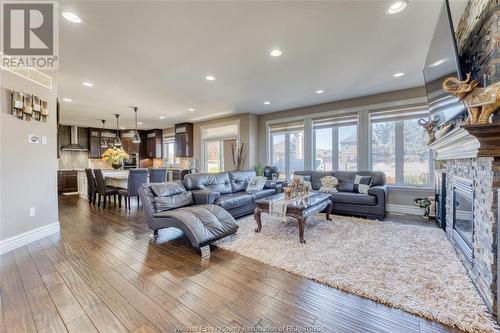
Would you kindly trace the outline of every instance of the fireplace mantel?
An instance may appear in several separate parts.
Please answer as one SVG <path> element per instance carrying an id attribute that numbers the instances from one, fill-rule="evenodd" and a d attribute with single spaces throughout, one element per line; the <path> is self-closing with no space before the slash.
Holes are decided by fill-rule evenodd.
<path id="1" fill-rule="evenodd" d="M 453 130 L 443 137 L 435 141 L 428 147 L 436 153 L 436 160 L 445 160 L 458 159 L 473 158 L 477 157 L 480 146 L 480 144 L 477 138 L 470 134 L 464 128 L 460 127 Z"/>

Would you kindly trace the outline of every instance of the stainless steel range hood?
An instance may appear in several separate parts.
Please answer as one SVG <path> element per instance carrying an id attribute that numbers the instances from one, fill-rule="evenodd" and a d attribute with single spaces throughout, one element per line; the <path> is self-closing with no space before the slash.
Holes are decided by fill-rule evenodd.
<path id="1" fill-rule="evenodd" d="M 86 148 L 78 142 L 78 127 L 76 126 L 71 126 L 70 131 L 71 144 L 61 147 L 62 152 L 63 151 L 88 151 L 88 149 Z"/>

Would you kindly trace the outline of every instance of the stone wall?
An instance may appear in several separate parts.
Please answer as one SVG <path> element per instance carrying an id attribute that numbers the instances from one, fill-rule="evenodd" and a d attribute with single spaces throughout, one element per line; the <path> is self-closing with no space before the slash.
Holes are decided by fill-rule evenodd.
<path id="1" fill-rule="evenodd" d="M 453 176 L 474 180 L 474 225 L 473 248 L 473 262 L 472 266 L 457 247 L 457 251 L 468 271 L 473 281 L 476 285 L 489 309 L 496 312 L 497 250 L 497 191 L 500 187 L 500 160 L 495 160 L 491 157 L 485 158 L 459 159 L 447 161 L 446 166 L 447 177 L 446 186 L 446 221 L 447 225 L 446 232 L 453 243 L 452 233 L 453 229 Z"/>
<path id="2" fill-rule="evenodd" d="M 500 80 L 500 31 L 499 27 L 500 7 L 500 0 L 470 0 L 466 9 L 458 25 L 456 34 L 459 52 L 463 63 L 462 66 L 466 72 L 472 73 L 473 78 L 484 85 L 484 77 L 486 74 L 487 80 L 486 85 Z"/>

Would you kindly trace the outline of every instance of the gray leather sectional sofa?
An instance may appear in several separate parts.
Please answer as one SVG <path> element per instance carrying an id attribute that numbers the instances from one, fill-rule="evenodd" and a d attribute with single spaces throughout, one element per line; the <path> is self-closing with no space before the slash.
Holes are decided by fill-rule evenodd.
<path id="1" fill-rule="evenodd" d="M 386 212 L 386 198 L 387 194 L 386 179 L 384 172 L 370 171 L 310 171 L 298 171 L 293 174 L 303 176 L 309 176 L 311 180 L 311 185 L 314 190 L 318 190 L 321 186 L 321 179 L 325 176 L 333 176 L 338 179 L 339 183 L 337 187 L 339 192 L 331 194 L 333 206 L 332 212 L 337 214 L 358 216 L 376 219 L 384 219 Z M 372 177 L 372 184 L 367 194 L 357 193 L 353 193 L 354 180 L 356 175 Z"/>
<path id="2" fill-rule="evenodd" d="M 211 173 L 189 174 L 185 176 L 183 183 L 186 189 L 192 193 L 196 203 L 207 204 L 215 204 L 227 210 L 232 216 L 236 218 L 253 213 L 256 207 L 255 200 L 275 194 L 276 192 L 275 188 L 264 188 L 262 191 L 252 192 L 245 191 L 250 178 L 255 177 L 255 171 L 247 171 L 238 171 L 215 173 Z"/>

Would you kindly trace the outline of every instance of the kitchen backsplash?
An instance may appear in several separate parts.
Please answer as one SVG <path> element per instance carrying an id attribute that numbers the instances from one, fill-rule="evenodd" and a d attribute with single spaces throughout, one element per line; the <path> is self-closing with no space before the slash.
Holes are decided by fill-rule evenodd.
<path id="1" fill-rule="evenodd" d="M 78 151 L 60 151 L 60 157 L 58 160 L 58 165 L 59 169 L 83 169 L 89 167 L 88 152 Z"/>

